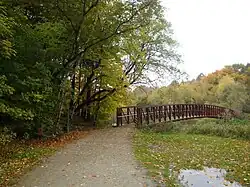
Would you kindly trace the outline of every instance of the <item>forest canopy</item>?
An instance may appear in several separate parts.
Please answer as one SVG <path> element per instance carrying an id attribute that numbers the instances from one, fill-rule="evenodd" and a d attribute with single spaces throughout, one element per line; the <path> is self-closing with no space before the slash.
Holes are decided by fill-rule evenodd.
<path id="1" fill-rule="evenodd" d="M 125 105 L 127 101 L 128 86 L 151 82 L 147 75 L 151 72 L 163 78 L 174 73 L 179 73 L 177 66 L 181 61 L 180 57 L 176 51 L 177 43 L 172 37 L 171 25 L 164 17 L 164 9 L 161 5 L 159 0 L 61 0 L 50 1 L 46 0 L 0 0 L 0 103 L 1 127 L 7 126 L 19 136 L 27 135 L 29 137 L 35 136 L 38 128 L 48 135 L 55 135 L 70 130 L 74 116 L 80 115 L 87 121 L 98 121 L 109 119 L 117 106 Z"/>

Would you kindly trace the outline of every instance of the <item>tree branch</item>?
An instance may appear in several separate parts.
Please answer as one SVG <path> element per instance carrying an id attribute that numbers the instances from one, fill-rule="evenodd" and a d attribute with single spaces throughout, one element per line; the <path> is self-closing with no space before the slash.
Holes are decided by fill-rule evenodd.
<path id="1" fill-rule="evenodd" d="M 76 29 L 71 19 L 66 15 L 64 11 L 60 8 L 58 0 L 56 0 L 56 6 L 61 13 L 69 22 L 71 26 L 74 31 L 75 33 L 76 31 Z"/>
<path id="2" fill-rule="evenodd" d="M 86 100 L 81 104 L 76 107 L 76 110 L 78 110 L 85 106 L 86 105 L 97 101 L 101 101 L 107 97 L 113 94 L 116 90 L 115 88 L 111 90 L 103 89 L 104 90 L 100 90 L 92 95 L 90 98 L 91 99 Z M 106 92 L 108 93 L 104 95 L 104 96 L 96 98 L 97 95 L 100 95 Z"/>

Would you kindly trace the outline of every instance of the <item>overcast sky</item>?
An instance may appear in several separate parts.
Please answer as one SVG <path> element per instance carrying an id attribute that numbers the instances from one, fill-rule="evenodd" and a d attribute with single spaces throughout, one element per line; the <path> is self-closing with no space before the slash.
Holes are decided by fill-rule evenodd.
<path id="1" fill-rule="evenodd" d="M 163 5 L 167 8 L 166 15 L 166 19 L 172 23 L 172 27 L 174 31 L 174 37 L 178 42 L 180 44 L 179 51 L 183 56 L 184 63 L 183 68 L 190 76 L 190 78 L 196 78 L 200 72 L 206 74 L 222 68 L 226 65 L 229 65 L 235 63 L 245 63 L 250 62 L 250 0 L 163 0 Z"/>

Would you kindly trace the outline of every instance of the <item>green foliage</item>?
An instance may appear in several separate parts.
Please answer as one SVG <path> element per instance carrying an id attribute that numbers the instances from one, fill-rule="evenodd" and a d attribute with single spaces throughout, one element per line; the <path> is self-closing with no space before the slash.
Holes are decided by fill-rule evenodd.
<path id="1" fill-rule="evenodd" d="M 43 50 L 41 50 L 42 44 L 36 36 L 38 34 L 34 30 L 26 26 L 24 26 L 16 30 L 15 39 L 15 48 L 18 55 L 9 59 L 2 60 L 0 72 L 6 77 L 6 85 L 13 88 L 12 93 L 2 95 L 1 113 L 7 113 L 13 120 L 17 121 L 19 126 L 25 125 L 22 131 L 27 131 L 27 129 L 37 132 L 36 128 L 41 124 L 52 119 L 54 107 L 54 97 L 53 89 L 51 81 L 52 78 L 49 70 L 49 66 L 44 64 L 43 60 L 44 54 Z"/>
<path id="2" fill-rule="evenodd" d="M 13 119 L 30 120 L 33 118 L 33 113 L 32 115 L 31 111 L 24 110 L 20 108 L 13 106 L 15 107 L 10 106 L 4 99 L 1 99 L 2 98 L 7 95 L 8 96 L 13 95 L 15 90 L 14 89 L 13 87 L 7 85 L 6 82 L 7 78 L 4 76 L 0 76 L 0 84 L 1 82 L 0 88 L 0 113 L 7 115 L 13 118 Z"/>
<path id="3" fill-rule="evenodd" d="M 4 146 L 12 141 L 16 136 L 16 134 L 10 131 L 8 128 L 4 127 L 4 128 L 0 130 L 0 147 L 1 149 L 3 145 Z"/>
<path id="4" fill-rule="evenodd" d="M 104 120 L 110 119 L 116 107 L 126 104 L 126 93 L 129 86 L 140 81 L 147 81 L 147 72 L 154 72 L 161 73 L 166 72 L 176 72 L 175 65 L 181 61 L 175 50 L 177 42 L 172 39 L 172 31 L 168 22 L 164 18 L 164 10 L 159 1 L 122 1 L 118 0 L 106 1 L 88 1 L 60 0 L 53 3 L 46 0 L 36 1 L 1 0 L 0 5 L 0 84 L 0 111 L 1 119 L 0 126 L 7 125 L 21 137 L 35 137 L 41 129 L 44 136 L 51 136 L 59 133 L 60 129 L 70 130 L 74 116 L 82 111 L 84 120 L 96 120 L 100 122 Z"/>
<path id="5" fill-rule="evenodd" d="M 13 30 L 14 22 L 13 18 L 7 16 L 6 7 L 3 6 L 3 2 L 1 0 L 0 2 L 0 57 L 9 58 L 13 55 L 15 54 L 15 50 L 13 48 L 12 40 L 13 34 Z"/>
<path id="6" fill-rule="evenodd" d="M 97 123 L 97 126 L 102 127 L 109 126 L 116 121 L 116 108 L 124 105 L 128 105 L 129 101 L 127 99 L 127 95 L 125 91 L 120 91 L 120 94 L 119 92 L 115 94 L 112 96 L 108 97 L 104 100 L 99 103 L 99 105 L 98 105 L 93 108 L 93 114 L 95 114 L 97 118 L 95 119 Z M 98 107 L 99 106 L 99 109 Z"/>

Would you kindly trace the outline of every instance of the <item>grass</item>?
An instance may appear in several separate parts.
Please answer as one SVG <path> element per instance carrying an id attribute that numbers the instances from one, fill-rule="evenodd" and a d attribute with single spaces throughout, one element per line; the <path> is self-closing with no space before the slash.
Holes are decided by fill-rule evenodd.
<path id="1" fill-rule="evenodd" d="M 250 122 L 247 120 L 236 120 L 238 119 L 228 121 L 218 120 L 212 120 L 206 119 L 208 120 L 202 120 L 196 121 L 198 122 L 193 125 L 192 125 L 187 129 L 187 133 L 198 134 L 202 134 L 219 136 L 224 137 L 237 138 L 250 140 Z"/>
<path id="2" fill-rule="evenodd" d="M 59 149 L 65 145 L 74 141 L 86 135 L 89 131 L 75 131 L 63 135 L 63 136 L 52 139 L 43 140 L 21 141 L 14 141 L 10 143 L 5 146 L 0 147 L 0 186 L 10 186 L 16 183 L 19 178 L 25 173 L 31 169 L 45 158 L 52 155 L 55 151 Z"/>
<path id="3" fill-rule="evenodd" d="M 245 120 L 236 119 L 232 120 L 226 121 L 215 119 L 202 119 L 198 120 L 192 120 L 184 121 L 169 123 L 163 123 L 156 126 L 155 129 L 160 132 L 164 131 L 167 132 L 178 132 L 190 134 L 199 134 L 217 136 L 229 138 L 243 139 L 250 140 L 250 120 L 245 119 Z"/>
<path id="4" fill-rule="evenodd" d="M 244 185 L 250 185 L 250 141 L 218 137 L 214 136 L 196 135 L 181 133 L 158 133 L 147 131 L 137 131 L 137 132 L 134 138 L 134 145 L 136 158 L 147 168 L 152 178 L 161 183 L 164 183 L 168 186 L 178 186 L 176 182 L 176 176 L 171 175 L 169 168 L 172 167 L 175 172 L 177 172 L 181 169 L 201 169 L 205 166 L 209 167 L 222 168 L 228 171 L 226 178 L 230 181 L 236 181 Z"/>

